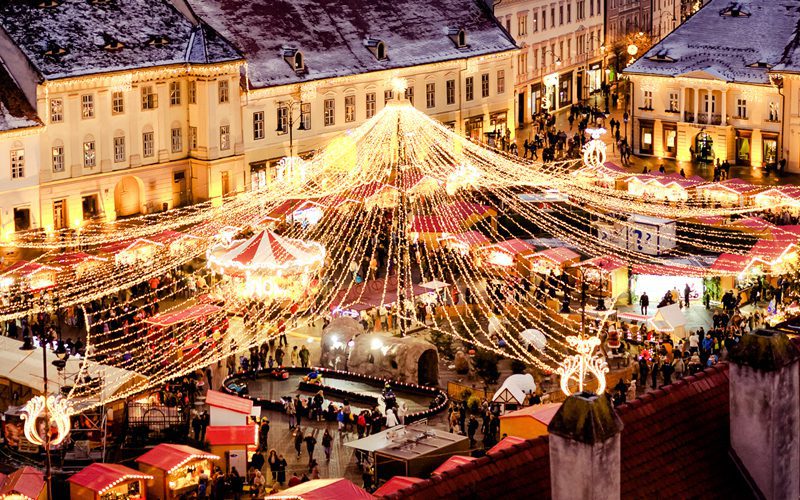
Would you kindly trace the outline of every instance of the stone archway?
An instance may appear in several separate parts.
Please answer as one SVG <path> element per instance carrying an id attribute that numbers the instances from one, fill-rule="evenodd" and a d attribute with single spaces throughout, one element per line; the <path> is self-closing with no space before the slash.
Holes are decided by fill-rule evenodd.
<path id="1" fill-rule="evenodd" d="M 122 217 L 141 214 L 143 205 L 143 194 L 144 192 L 143 183 L 138 177 L 132 176 L 125 176 L 116 184 L 114 192 L 115 209 L 117 217 Z"/>
<path id="2" fill-rule="evenodd" d="M 439 382 L 438 377 L 438 357 L 437 352 L 433 349 L 428 349 L 422 353 L 418 361 L 418 384 L 423 385 L 438 386 Z"/>

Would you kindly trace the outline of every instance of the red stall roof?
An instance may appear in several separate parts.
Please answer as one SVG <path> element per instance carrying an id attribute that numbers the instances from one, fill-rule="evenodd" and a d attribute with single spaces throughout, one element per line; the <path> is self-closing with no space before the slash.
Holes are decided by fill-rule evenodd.
<path id="1" fill-rule="evenodd" d="M 224 409 L 244 414 L 249 416 L 252 412 L 253 404 L 252 400 L 231 395 L 215 390 L 208 390 L 206 396 L 205 403 L 211 407 L 213 407 Z"/>
<path id="2" fill-rule="evenodd" d="M 558 265 L 561 265 L 567 262 L 580 259 L 580 255 L 569 248 L 557 247 L 559 248 L 550 248 L 536 253 L 535 256 L 541 256 L 549 260 Z"/>
<path id="3" fill-rule="evenodd" d="M 375 497 L 382 497 L 393 493 L 412 485 L 423 481 L 423 479 L 414 477 L 402 476 L 395 476 L 390 479 L 374 492 Z"/>
<path id="4" fill-rule="evenodd" d="M 14 274 L 18 276 L 29 276 L 43 270 L 58 271 L 59 268 L 25 260 L 20 260 L 10 266 L 3 271 L 5 273 Z"/>
<path id="5" fill-rule="evenodd" d="M 475 459 L 474 457 L 458 455 L 455 455 L 450 457 L 443 463 L 438 467 L 431 473 L 432 475 L 441 474 L 446 471 L 454 469 L 458 467 L 463 464 L 474 461 Z"/>
<path id="6" fill-rule="evenodd" d="M 275 495 L 268 496 L 265 498 L 280 499 L 285 499 L 289 498 L 307 500 L 326 500 L 345 499 L 349 500 L 370 499 L 376 498 L 346 479 L 338 478 L 333 479 L 321 479 L 308 481 L 282 491 Z"/>
<path id="7" fill-rule="evenodd" d="M 486 247 L 488 249 L 497 250 L 501 250 L 514 255 L 528 253 L 535 253 L 535 247 L 526 241 L 521 239 L 510 239 L 493 244 Z"/>
<path id="8" fill-rule="evenodd" d="M 206 432 L 206 440 L 212 445 L 256 445 L 256 440 L 255 435 L 257 427 L 254 425 L 245 425 L 241 426 L 208 426 Z"/>
<path id="9" fill-rule="evenodd" d="M 506 436 L 497 444 L 490 449 L 488 453 L 495 453 L 505 449 L 511 448 L 514 445 L 522 443 L 526 441 L 525 439 L 514 436 Z"/>
<path id="10" fill-rule="evenodd" d="M 169 230 L 165 230 L 149 237 L 148 236 L 148 240 L 158 243 L 169 245 L 184 238 L 198 239 L 198 237 L 186 233 L 175 231 Z"/>
<path id="11" fill-rule="evenodd" d="M 439 216 L 414 216 L 409 230 L 412 232 L 423 233 L 453 233 L 461 230 L 460 221 L 451 217 Z"/>
<path id="12" fill-rule="evenodd" d="M 106 261 L 109 259 L 81 252 L 74 252 L 70 253 L 59 254 L 47 259 L 51 263 L 66 266 L 73 266 L 88 261 L 96 261 L 101 262 Z"/>
<path id="13" fill-rule="evenodd" d="M 25 466 L 15 471 L 9 475 L 0 487 L 0 496 L 9 496 L 15 494 L 22 495 L 31 499 L 37 499 L 45 486 L 44 473 L 30 466 Z"/>
<path id="14" fill-rule="evenodd" d="M 199 459 L 219 460 L 221 457 L 184 445 L 161 443 L 136 459 L 136 462 L 145 464 L 168 472 L 192 460 Z"/>
<path id="15" fill-rule="evenodd" d="M 213 304 L 205 303 L 200 303 L 181 310 L 157 315 L 147 319 L 146 322 L 151 325 L 166 327 L 177 325 L 185 322 L 197 320 L 218 312 L 222 310 L 222 308 Z"/>
<path id="16" fill-rule="evenodd" d="M 753 257 L 767 263 L 774 263 L 780 258 L 792 251 L 797 249 L 797 245 L 791 241 L 782 239 L 776 240 L 770 240 L 760 239 L 753 247 L 750 253 Z"/>
<path id="17" fill-rule="evenodd" d="M 746 270 L 750 263 L 752 258 L 748 255 L 739 255 L 727 253 L 722 253 L 714 262 L 711 267 L 712 270 L 726 273 L 733 273 L 738 274 Z"/>
<path id="18" fill-rule="evenodd" d="M 466 231 L 464 232 L 456 233 L 439 239 L 439 241 L 443 241 L 452 240 L 470 247 L 475 246 L 480 246 L 488 244 L 490 242 L 489 238 L 479 231 Z"/>
<path id="19" fill-rule="evenodd" d="M 137 470 L 122 465 L 110 463 L 93 463 L 91 464 L 69 478 L 68 481 L 96 492 L 102 493 L 109 488 L 124 481 L 135 479 L 153 479 L 152 475 L 144 474 Z"/>
<path id="20" fill-rule="evenodd" d="M 594 267 L 609 272 L 622 268 L 627 266 L 626 262 L 621 259 L 614 256 L 606 255 L 608 256 L 600 256 L 576 263 L 571 267 L 578 267 L 585 266 Z"/>

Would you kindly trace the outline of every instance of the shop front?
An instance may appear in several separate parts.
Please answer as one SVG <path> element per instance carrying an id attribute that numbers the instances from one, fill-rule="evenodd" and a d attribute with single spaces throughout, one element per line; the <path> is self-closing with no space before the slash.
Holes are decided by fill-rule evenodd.
<path id="1" fill-rule="evenodd" d="M 749 130 L 742 130 L 736 129 L 736 141 L 735 145 L 736 151 L 736 155 L 735 159 L 736 165 L 747 166 L 751 166 L 751 148 L 752 132 Z"/>
<path id="2" fill-rule="evenodd" d="M 478 141 L 483 140 L 483 134 L 484 122 L 483 115 L 469 117 L 465 122 L 465 134 L 467 138 Z"/>
<path id="3" fill-rule="evenodd" d="M 765 166 L 770 165 L 776 165 L 778 161 L 778 134 L 764 132 L 762 133 L 763 155 L 763 162 Z"/>
<path id="4" fill-rule="evenodd" d="M 701 131 L 695 138 L 694 151 L 695 160 L 703 162 L 711 162 L 714 160 L 713 139 L 709 133 L 705 131 Z"/>
<path id="5" fill-rule="evenodd" d="M 599 61 L 589 65 L 586 75 L 587 82 L 585 84 L 588 89 L 589 96 L 593 93 L 602 89 L 602 63 Z"/>
<path id="6" fill-rule="evenodd" d="M 220 460 L 219 456 L 184 445 L 161 443 L 136 459 L 141 472 L 153 477 L 147 481 L 147 491 L 152 497 L 167 500 L 179 498 L 190 495 L 197 489 L 202 474 L 210 476 L 213 465 L 212 461 Z"/>
<path id="7" fill-rule="evenodd" d="M 142 500 L 146 498 L 145 481 L 153 480 L 153 476 L 142 473 L 119 464 L 105 463 L 93 463 L 69 478 L 71 500 Z"/>
<path id="8" fill-rule="evenodd" d="M 558 93 L 558 100 L 557 107 L 560 108 L 572 104 L 572 92 L 573 72 L 570 71 L 559 76 Z"/>
<path id="9" fill-rule="evenodd" d="M 496 141 L 498 141 L 507 135 L 507 111 L 502 111 L 489 114 L 490 121 L 490 125 L 489 123 L 490 131 L 486 133 Z"/>
<path id="10" fill-rule="evenodd" d="M 559 87 L 559 77 L 558 73 L 552 73 L 543 77 L 542 84 L 544 88 L 544 95 L 542 105 L 542 110 L 554 110 L 558 108 L 558 100 L 557 102 Z"/>
<path id="11" fill-rule="evenodd" d="M 652 120 L 640 120 L 640 134 L 639 138 L 640 152 L 641 154 L 652 155 L 654 152 L 654 124 Z"/>
<path id="12" fill-rule="evenodd" d="M 677 124 L 668 122 L 662 123 L 663 137 L 663 156 L 669 158 L 675 158 L 677 154 Z"/>
<path id="13" fill-rule="evenodd" d="M 544 95 L 543 94 L 543 85 L 540 83 L 536 83 L 531 85 L 530 90 L 529 103 L 529 107 L 532 119 L 536 115 L 542 111 Z"/>

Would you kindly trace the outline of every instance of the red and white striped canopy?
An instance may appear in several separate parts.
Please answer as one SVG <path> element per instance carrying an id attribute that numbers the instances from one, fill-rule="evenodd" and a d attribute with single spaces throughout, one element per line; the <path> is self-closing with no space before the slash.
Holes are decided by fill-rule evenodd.
<path id="1" fill-rule="evenodd" d="M 318 243 L 283 237 L 271 231 L 265 230 L 256 234 L 247 240 L 236 244 L 228 250 L 220 255 L 211 257 L 212 262 L 222 268 L 241 271 L 256 270 L 287 270 L 312 266 L 323 263 L 325 255 L 324 247 Z"/>

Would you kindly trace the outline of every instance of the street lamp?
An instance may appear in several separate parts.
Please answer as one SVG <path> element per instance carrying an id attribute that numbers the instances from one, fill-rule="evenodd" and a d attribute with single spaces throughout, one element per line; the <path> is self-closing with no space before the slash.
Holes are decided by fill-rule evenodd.
<path id="1" fill-rule="evenodd" d="M 297 130 L 308 130 L 308 125 L 303 116 L 303 103 L 294 99 L 284 101 L 277 102 L 278 112 L 278 122 L 276 130 L 279 134 L 289 133 L 289 157 L 293 157 L 293 136 L 295 111 L 301 111 L 298 117 L 300 122 Z M 287 114 L 284 118 L 283 113 Z"/>
<path id="2" fill-rule="evenodd" d="M 547 109 L 554 108 L 556 107 L 556 98 L 558 83 L 558 79 L 559 75 L 557 69 L 556 71 L 550 74 L 543 76 L 542 83 L 545 89 L 543 103 L 543 107 Z M 552 54 L 555 65 L 558 69 L 563 61 L 561 59 L 551 48 L 546 48 L 542 54 L 543 62 L 546 63 L 546 57 L 548 53 Z M 556 86 L 556 91 L 554 94 L 552 102 L 550 102 L 549 93 L 548 91 L 551 86 Z"/>

